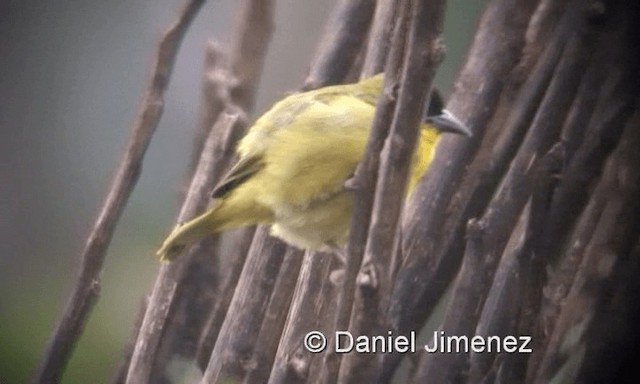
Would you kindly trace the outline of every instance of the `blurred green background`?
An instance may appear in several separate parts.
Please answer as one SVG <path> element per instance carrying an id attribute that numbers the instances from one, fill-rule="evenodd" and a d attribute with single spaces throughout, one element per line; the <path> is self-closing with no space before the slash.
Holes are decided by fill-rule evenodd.
<path id="1" fill-rule="evenodd" d="M 37 363 L 43 347 L 74 284 L 79 267 L 79 256 L 125 146 L 159 36 L 174 16 L 182 1 L 174 0 L 59 1 L 4 0 L 0 4 L 0 384 L 25 383 Z M 197 119 L 204 45 L 211 38 L 227 43 L 235 1 L 221 0 L 207 2 L 185 37 L 166 97 L 165 111 L 146 158 L 143 173 L 117 229 L 104 266 L 101 295 L 62 382 L 69 383 L 106 382 L 118 362 L 123 345 L 129 337 L 142 298 L 152 286 L 159 264 L 151 255 L 173 223 L 177 211 Z M 324 23 L 336 0 L 276 0 L 276 27 L 258 94 L 257 111 L 262 111 L 284 94 L 301 86 Z M 445 33 L 448 55 L 439 72 L 437 83 L 447 94 L 472 37 L 484 0 L 449 0 Z"/>

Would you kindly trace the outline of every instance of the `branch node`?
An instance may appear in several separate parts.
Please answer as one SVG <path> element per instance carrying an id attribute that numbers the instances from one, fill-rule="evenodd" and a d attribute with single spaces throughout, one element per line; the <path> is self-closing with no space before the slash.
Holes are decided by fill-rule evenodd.
<path id="1" fill-rule="evenodd" d="M 329 274 L 329 279 L 332 284 L 336 287 L 341 287 L 344 282 L 345 274 L 345 268 L 340 268 L 333 271 Z"/>
<path id="2" fill-rule="evenodd" d="M 300 379 L 305 380 L 307 379 L 309 368 L 309 355 L 302 352 L 301 349 L 297 349 L 294 353 L 289 359 L 288 363 L 288 367 L 294 375 Z"/>
<path id="3" fill-rule="evenodd" d="M 371 294 L 376 291 L 379 285 L 379 278 L 374 263 L 366 263 L 362 268 L 357 277 L 356 283 L 360 288 L 364 294 Z"/>
<path id="4" fill-rule="evenodd" d="M 438 65 L 443 61 L 446 56 L 446 45 L 443 36 L 439 35 L 436 39 L 434 39 L 430 49 L 430 54 L 429 56 L 433 64 Z"/>
<path id="5" fill-rule="evenodd" d="M 359 190 L 362 188 L 362 183 L 360 179 L 356 173 L 346 180 L 343 185 L 346 191 L 351 192 Z"/>
<path id="6" fill-rule="evenodd" d="M 467 239 L 471 241 L 480 241 L 484 235 L 487 229 L 486 222 L 487 221 L 483 219 L 473 218 L 468 221 L 467 226 Z"/>

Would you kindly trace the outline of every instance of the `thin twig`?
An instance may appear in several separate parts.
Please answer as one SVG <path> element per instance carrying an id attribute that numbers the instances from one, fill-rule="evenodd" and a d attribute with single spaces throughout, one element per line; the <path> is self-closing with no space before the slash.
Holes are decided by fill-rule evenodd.
<path id="1" fill-rule="evenodd" d="M 176 20 L 160 39 L 147 90 L 132 128 L 132 135 L 104 204 L 91 232 L 81 257 L 81 270 L 74 290 L 48 343 L 41 361 L 33 378 L 33 382 L 42 383 L 54 383 L 59 381 L 77 340 L 81 334 L 91 311 L 98 298 L 100 287 L 100 275 L 107 250 L 117 223 L 140 174 L 144 155 L 162 114 L 164 103 L 164 93 L 168 85 L 174 62 L 182 40 L 189 26 L 205 0 L 189 0 L 183 6 Z"/>

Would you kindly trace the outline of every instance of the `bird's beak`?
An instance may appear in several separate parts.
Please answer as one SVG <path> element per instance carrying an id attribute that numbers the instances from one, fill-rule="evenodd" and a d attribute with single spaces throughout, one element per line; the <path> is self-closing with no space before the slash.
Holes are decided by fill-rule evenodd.
<path id="1" fill-rule="evenodd" d="M 440 131 L 464 135 L 468 137 L 472 137 L 472 133 L 468 127 L 463 123 L 454 115 L 449 111 L 444 109 L 441 114 L 435 116 L 431 116 L 426 118 L 426 123 L 430 124 Z"/>

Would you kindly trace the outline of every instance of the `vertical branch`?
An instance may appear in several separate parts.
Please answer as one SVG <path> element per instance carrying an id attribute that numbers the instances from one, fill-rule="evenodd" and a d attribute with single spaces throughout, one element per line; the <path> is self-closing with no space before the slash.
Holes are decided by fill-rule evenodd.
<path id="1" fill-rule="evenodd" d="M 413 8 L 410 32 L 408 36 L 408 49 L 405 56 L 399 95 L 393 121 L 381 155 L 381 162 L 367 245 L 365 255 L 365 270 L 368 262 L 375 263 L 381 278 L 380 291 L 388 295 L 391 289 L 391 274 L 381 274 L 385 270 L 390 271 L 390 263 L 396 229 L 398 225 L 402 206 L 402 198 L 405 192 L 412 155 L 415 151 L 415 144 L 418 140 L 419 128 L 425 114 L 428 99 L 437 68 L 444 57 L 444 48 L 442 34 L 445 9 L 445 1 L 415 1 Z M 379 306 L 382 311 L 386 312 L 388 297 L 382 297 Z"/>
<path id="2" fill-rule="evenodd" d="M 192 156 L 191 163 L 191 169 L 195 170 L 206 139 L 210 131 L 218 117 L 225 107 L 225 101 L 229 99 L 230 76 L 228 61 L 222 47 L 216 42 L 212 40 L 207 43 L 205 48 L 204 69 L 202 84 L 198 124 L 194 135 Z"/>
<path id="3" fill-rule="evenodd" d="M 540 240 L 549 214 L 551 197 L 558 182 L 564 161 L 565 151 L 563 143 L 557 143 L 541 160 L 533 176 L 533 186 L 528 223 L 523 246 L 518 256 L 519 269 L 515 272 L 519 278 L 519 298 L 516 307 L 519 313 L 517 317 L 517 324 L 509 334 L 531 336 L 530 348 L 536 350 L 541 337 L 539 317 L 543 288 L 546 282 L 546 267 L 548 263 L 548 255 L 543 254 Z M 506 354 L 502 360 L 498 378 L 502 382 L 524 382 L 526 378 L 527 366 L 530 354 L 519 353 L 517 354 Z"/>
<path id="4" fill-rule="evenodd" d="M 454 289 L 444 322 L 443 329 L 449 335 L 470 335 L 475 328 L 478 317 L 477 308 L 481 308 L 485 301 L 487 292 L 493 279 L 500 255 L 519 214 L 529 197 L 532 184 L 532 171 L 539 159 L 557 139 L 568 108 L 575 95 L 583 70 L 583 64 L 589 57 L 591 41 L 593 37 L 586 33 L 585 22 L 574 9 L 575 14 L 566 20 L 577 32 L 571 39 L 555 72 L 550 86 L 531 126 L 498 191 L 487 208 L 480 222 L 484 224 L 483 243 L 487 245 L 483 257 L 482 268 L 478 270 L 464 269 L 459 276 L 458 286 Z M 451 354 L 425 354 L 421 371 L 423 376 L 438 381 L 453 380 L 463 372 L 467 363 L 465 354 L 455 353 Z M 476 291 L 472 295 L 469 291 L 470 286 Z"/>
<path id="5" fill-rule="evenodd" d="M 416 214 L 409 215 L 403 226 L 403 256 L 405 261 L 398 272 L 389 307 L 389 317 L 393 328 L 402 332 L 417 328 L 423 318 L 423 311 L 431 311 L 459 268 L 459 261 L 434 256 L 438 249 L 436 245 L 442 236 L 440 232 L 448 213 L 446 207 L 454 192 L 458 180 L 477 149 L 479 140 L 496 107 L 505 83 L 505 73 L 511 73 L 520 58 L 526 27 L 535 2 L 524 2 L 513 0 L 495 0 L 489 3 L 482 17 L 469 55 L 457 82 L 450 103 L 451 109 L 475 132 L 472 140 L 444 136 L 438 145 L 438 149 L 426 175 L 413 193 L 414 198 L 410 201 L 407 210 Z M 396 364 L 390 359 L 385 368 L 385 377 L 391 374 Z M 500 44 L 496 44 L 496 36 L 500 36 Z"/>
<path id="6" fill-rule="evenodd" d="M 284 257 L 283 263 L 278 275 L 277 281 L 267 307 L 264 320 L 261 325 L 260 332 L 251 357 L 248 372 L 243 381 L 245 384 L 264 383 L 268 381 L 272 368 L 282 332 L 285 326 L 291 303 L 294 295 L 294 291 L 304 258 L 304 252 L 289 246 Z"/>
<path id="7" fill-rule="evenodd" d="M 176 20 L 165 33 L 159 43 L 148 86 L 143 100 L 132 128 L 132 135 L 106 199 L 87 241 L 81 257 L 81 268 L 78 280 L 52 335 L 47 345 L 42 359 L 33 377 L 33 382 L 44 383 L 58 382 L 70 357 L 76 342 L 83 330 L 90 312 L 97 301 L 100 289 L 100 275 L 107 250 L 117 223 L 140 174 L 143 158 L 163 111 L 164 101 L 164 93 L 168 85 L 174 62 L 182 40 L 188 28 L 204 1 L 200 0 L 190 0 L 185 3 Z"/>
<path id="8" fill-rule="evenodd" d="M 369 36 L 361 76 L 363 78 L 372 76 L 383 71 L 386 60 L 391 43 L 394 21 L 396 17 L 396 12 L 398 8 L 396 0 L 377 0 L 376 5 L 373 22 Z"/>
<path id="9" fill-rule="evenodd" d="M 196 350 L 196 359 L 201 370 L 205 371 L 207 366 L 214 346 L 232 299 L 248 254 L 251 244 L 255 234 L 255 227 L 247 227 L 239 231 L 232 240 L 232 245 L 228 248 L 233 249 L 233 253 L 227 255 L 230 263 L 221 275 L 221 279 L 218 290 L 216 292 L 216 301 L 203 328 Z"/>
<path id="10" fill-rule="evenodd" d="M 234 144 L 246 123 L 239 120 L 238 114 L 242 107 L 247 107 L 253 100 L 248 94 L 249 90 L 253 90 L 257 81 L 257 74 L 263 62 L 267 43 L 272 29 L 271 12 L 265 11 L 272 2 L 248 1 L 240 2 L 239 15 L 235 22 L 242 25 L 235 30 L 241 35 L 234 35 L 234 50 L 232 62 L 238 65 L 243 59 L 251 63 L 233 72 L 238 78 L 229 84 L 232 89 L 221 94 L 233 96 L 233 90 L 238 101 L 246 104 L 241 106 L 234 104 L 232 99 L 224 100 L 225 109 L 236 115 L 223 114 L 210 131 L 189 191 L 182 208 L 178 221 L 183 222 L 194 216 L 204 208 L 208 198 L 208 194 L 216 180 L 221 176 L 231 155 Z M 186 256 L 170 265 L 163 265 L 157 278 L 132 359 L 127 379 L 131 383 L 144 383 L 149 382 L 154 364 L 159 353 L 162 338 L 170 325 L 171 313 L 176 314 L 175 303 L 179 300 L 177 293 L 186 286 L 196 286 L 199 279 L 192 277 L 185 279 L 186 275 L 198 270 L 196 263 L 208 262 L 207 257 L 202 257 L 198 247 L 192 247 Z M 258 11 L 246 8 L 259 7 Z M 201 327 L 205 321 L 198 321 Z"/>
<path id="11" fill-rule="evenodd" d="M 368 32 L 374 10 L 375 1 L 369 0 L 339 0 L 332 13 L 323 33 L 324 37 L 320 44 L 313 60 L 313 64 L 303 86 L 304 90 L 314 89 L 324 85 L 340 83 L 355 61 Z"/>
<path id="12" fill-rule="evenodd" d="M 548 215 L 551 195 L 557 183 L 564 161 L 565 151 L 563 143 L 557 143 L 542 159 L 536 167 L 534 175 L 532 196 L 529 203 L 523 210 L 506 247 L 492 283 L 491 290 L 482 308 L 482 312 L 475 330 L 475 335 L 504 337 L 515 335 L 527 335 L 532 337 L 531 348 L 535 350 L 539 339 L 538 328 L 539 310 L 545 277 L 546 255 L 540 252 L 540 237 Z M 496 351 L 487 351 L 478 353 L 470 353 L 469 381 L 474 382 L 524 382 L 529 355 L 520 353 L 516 354 L 500 353 Z"/>
<path id="13" fill-rule="evenodd" d="M 530 371 L 539 364 L 542 352 L 547 348 L 552 327 L 556 322 L 562 303 L 565 299 L 583 257 L 585 246 L 592 237 L 597 223 L 604 208 L 606 193 L 602 191 L 602 180 L 598 181 L 607 158 L 619 139 L 625 123 L 635 106 L 637 59 L 632 53 L 633 42 L 629 41 L 634 24 L 630 23 L 625 10 L 611 11 L 610 18 L 604 26 L 605 31 L 599 43 L 599 58 L 601 62 L 596 62 L 592 71 L 588 72 L 584 85 L 591 85 L 583 92 L 595 94 L 598 101 L 583 101 L 578 107 L 591 109 L 591 113 L 577 112 L 569 117 L 586 113 L 590 120 L 577 127 L 568 126 L 563 134 L 573 155 L 553 197 L 550 215 L 542 237 L 542 253 L 551 258 L 550 263 L 555 266 L 547 288 L 548 293 L 545 301 L 543 319 L 545 331 L 539 341 L 540 345 L 530 361 Z M 584 131 L 580 135 L 571 131 Z M 576 118 L 574 124 L 584 119 Z M 597 84 L 598 77 L 602 78 Z"/>
<path id="14" fill-rule="evenodd" d="M 224 57 L 215 44 L 209 44 L 206 54 L 206 62 L 210 67 L 206 68 L 203 97 L 202 118 L 200 132 L 208 134 L 220 110 L 230 105 L 248 114 L 253 107 L 255 94 L 268 46 L 273 30 L 273 1 L 242 0 L 238 3 L 233 28 L 229 58 Z M 161 350 L 156 359 L 157 367 L 163 367 L 176 353 L 188 359 L 196 354 L 203 334 L 212 330 L 206 328 L 212 309 L 218 307 L 216 301 L 220 300 L 228 304 L 221 292 L 228 292 L 228 287 L 219 286 L 218 276 L 233 275 L 234 265 L 243 261 L 246 257 L 247 246 L 242 245 L 230 256 L 217 246 L 220 240 L 225 241 L 218 234 L 205 240 L 192 250 L 194 254 L 188 267 L 180 278 L 179 288 L 174 299 L 176 305 L 164 330 Z M 233 136 L 226 143 L 221 141 L 216 150 L 222 154 L 218 160 L 217 171 L 224 171 L 234 156 L 234 143 L 243 135 L 243 128 L 229 133 Z M 231 271 L 226 271 L 227 264 L 219 260 L 232 259 Z M 233 283 L 233 289 L 236 281 L 225 279 L 225 283 Z M 215 174 L 213 180 L 219 180 L 221 174 Z M 217 257 L 212 259 L 211 255 L 217 252 Z"/>
<path id="15" fill-rule="evenodd" d="M 397 96 L 397 90 L 404 51 L 409 17 L 409 0 L 404 0 L 400 3 L 394 27 L 392 48 L 387 60 L 383 90 L 377 102 L 374 118 L 363 156 L 355 171 L 353 178 L 347 181 L 348 187 L 355 189 L 351 224 L 346 249 L 347 258 L 344 279 L 338 295 L 337 307 L 333 328 L 335 331 L 348 329 L 356 288 L 356 277 L 361 266 L 362 260 L 364 254 L 374 199 L 374 194 L 379 164 L 379 156 L 389 131 Z M 340 368 L 340 357 L 331 351 L 326 351 L 322 377 L 322 383 L 333 383 L 337 381 Z"/>
<path id="16" fill-rule="evenodd" d="M 142 299 L 134 325 L 132 333 L 123 348 L 119 362 L 110 380 L 110 384 L 124 384 L 126 380 L 126 377 L 130 362 L 135 346 L 135 342 L 145 314 L 147 306 L 147 299 L 146 297 Z"/>
<path id="17" fill-rule="evenodd" d="M 259 82 L 267 51 L 273 32 L 274 0 L 240 0 L 238 6 L 238 10 L 235 17 L 229 59 L 230 69 L 233 75 L 233 80 L 230 88 L 231 102 L 249 113 L 254 108 L 256 90 Z"/>
<path id="18" fill-rule="evenodd" d="M 158 275 L 137 340 L 127 376 L 127 383 L 145 383 L 149 382 L 157 353 L 169 313 L 174 301 L 179 282 L 193 256 L 193 252 L 189 252 L 180 259 L 171 263 L 163 264 Z M 208 194 L 213 185 L 215 175 L 221 173 L 214 168 L 220 166 L 219 156 L 222 154 L 214 149 L 221 135 L 227 134 L 227 138 L 233 137 L 228 133 L 240 130 L 242 122 L 238 114 L 223 114 L 209 134 L 200 160 L 179 216 L 179 221 L 185 221 L 194 216 L 205 207 L 208 198 Z"/>
<path id="19" fill-rule="evenodd" d="M 608 280 L 613 284 L 625 284 L 610 280 L 616 263 L 626 263 L 640 231 L 640 205 L 637 198 L 640 188 L 640 176 L 637 171 L 640 160 L 637 149 L 640 142 L 638 131 L 640 115 L 637 102 L 634 115 L 626 125 L 619 144 L 609 160 L 602 180 L 604 185 L 598 192 L 603 193 L 606 201 L 592 236 L 584 251 L 580 266 L 545 349 L 544 355 L 537 370 L 529 370 L 529 381 L 538 383 L 547 382 L 558 373 L 559 369 L 569 356 L 584 348 L 596 350 L 604 343 L 608 342 L 609 330 L 604 331 L 600 324 L 595 324 L 593 317 L 599 314 L 594 310 L 597 302 L 608 303 L 612 300 L 606 296 L 605 284 Z M 596 367 L 582 364 L 581 374 L 591 378 L 602 375 L 593 371 Z M 572 329 L 589 329 L 596 335 L 600 332 L 596 339 L 586 344 L 584 331 L 572 331 Z M 591 358 L 596 356 L 585 355 Z"/>
<path id="20" fill-rule="evenodd" d="M 483 337 L 497 336 L 502 337 L 515 334 L 517 326 L 517 320 L 520 309 L 521 284 L 522 276 L 518 273 L 522 271 L 521 261 L 519 257 L 523 250 L 528 221 L 531 211 L 531 205 L 529 202 L 524 208 L 505 248 L 488 296 L 482 309 L 474 334 Z M 469 382 L 477 383 L 488 382 L 495 382 L 501 362 L 501 356 L 494 351 L 477 353 L 470 351 Z"/>
<path id="21" fill-rule="evenodd" d="M 221 380 L 241 380 L 250 366 L 251 353 L 255 345 L 269 300 L 272 294 L 278 273 L 283 260 L 286 246 L 282 241 L 269 236 L 265 227 L 261 227 L 256 233 L 232 300 L 216 342 L 201 383 L 215 383 Z"/>
<path id="22" fill-rule="evenodd" d="M 602 91 L 593 111 L 590 121 L 586 125 L 586 130 L 583 125 L 580 129 L 586 131 L 582 145 L 575 149 L 575 154 L 568 166 L 566 174 L 553 201 L 552 216 L 544 233 L 546 253 L 557 256 L 560 246 L 555 239 L 567 233 L 586 204 L 590 185 L 598 178 L 602 171 L 605 160 L 613 149 L 621 134 L 625 123 L 633 111 L 633 101 L 628 95 L 633 92 L 634 72 L 624 64 L 619 64 L 610 69 L 599 68 L 608 75 L 605 81 L 601 86 Z M 602 42 L 606 53 L 610 38 L 616 36 L 623 38 L 619 33 L 606 35 Z M 624 53 L 610 62 L 629 62 L 623 58 L 628 56 Z M 571 143 L 575 145 L 575 134 L 568 137 L 574 139 Z M 629 31 L 622 27 L 622 31 Z"/>
<path id="23" fill-rule="evenodd" d="M 608 179 L 600 179 L 592 194 L 589 203 L 580 216 L 571 234 L 567 240 L 567 246 L 562 259 L 549 275 L 541 308 L 540 320 L 542 331 L 541 340 L 537 341 L 538 346 L 529 359 L 528 371 L 535 372 L 544 354 L 547 344 L 551 342 L 550 338 L 562 307 L 573 283 L 576 274 L 581 264 L 587 246 L 594 233 L 605 206 L 609 189 L 608 184 Z"/>
<path id="24" fill-rule="evenodd" d="M 445 7 L 445 1 L 413 1 L 411 8 L 411 20 L 399 94 L 392 124 L 383 149 L 370 226 L 363 263 L 357 278 L 357 288 L 351 316 L 350 329 L 354 334 L 372 334 L 386 324 L 385 314 L 391 287 L 391 258 L 396 230 L 399 220 L 408 172 L 420 123 L 423 117 L 427 99 L 436 70 L 443 57 L 443 48 L 441 38 Z M 340 381 L 345 383 L 375 381 L 380 373 L 381 363 L 375 355 L 365 354 L 351 354 L 346 356 L 340 372 Z"/>
<path id="25" fill-rule="evenodd" d="M 333 304 L 331 299 L 335 290 L 330 281 L 330 275 L 335 263 L 335 256 L 329 254 L 306 252 L 284 329 L 281 337 L 268 382 L 270 384 L 283 384 L 313 382 L 319 383 L 323 381 L 315 379 L 321 374 L 314 375 L 312 371 L 313 359 L 323 361 L 313 357 L 310 352 L 303 348 L 303 341 L 306 334 L 313 330 L 319 330 L 326 335 L 331 329 L 323 329 L 322 324 L 318 315 L 324 313 Z"/>

